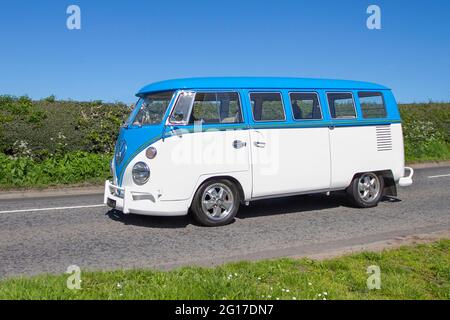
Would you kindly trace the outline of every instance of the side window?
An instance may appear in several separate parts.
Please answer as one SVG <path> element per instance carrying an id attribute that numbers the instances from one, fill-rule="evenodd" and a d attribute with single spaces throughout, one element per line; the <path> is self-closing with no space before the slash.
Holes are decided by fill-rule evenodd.
<path id="1" fill-rule="evenodd" d="M 182 92 L 179 96 L 173 111 L 172 111 L 169 122 L 174 123 L 186 124 L 189 118 L 190 112 L 194 97 L 195 94 L 192 92 Z"/>
<path id="2" fill-rule="evenodd" d="M 339 119 L 351 118 L 355 118 L 356 114 L 353 96 L 351 93 L 341 92 L 343 93 L 327 93 L 328 102 L 332 118 Z"/>
<path id="3" fill-rule="evenodd" d="M 241 108 L 238 93 L 234 92 L 200 93 L 196 93 L 192 111 L 189 123 L 194 124 L 194 122 L 199 121 L 206 124 L 241 123 L 242 119 Z"/>
<path id="4" fill-rule="evenodd" d="M 285 121 L 285 116 L 284 109 L 282 101 L 281 93 L 274 92 L 276 93 L 250 93 L 250 97 L 254 121 Z"/>
<path id="5" fill-rule="evenodd" d="M 358 92 L 358 96 L 361 107 L 363 118 L 385 118 L 387 115 L 384 100 L 381 92 Z"/>
<path id="6" fill-rule="evenodd" d="M 299 120 L 305 120 L 322 119 L 322 115 L 321 113 L 319 99 L 317 93 L 313 92 L 309 92 L 297 93 L 294 92 L 289 94 L 293 113 L 294 119 Z"/>

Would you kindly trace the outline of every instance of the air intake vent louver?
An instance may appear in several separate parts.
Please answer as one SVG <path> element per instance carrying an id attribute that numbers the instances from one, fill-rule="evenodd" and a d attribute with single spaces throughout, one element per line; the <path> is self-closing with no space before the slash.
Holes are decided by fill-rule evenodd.
<path id="1" fill-rule="evenodd" d="M 388 151 L 392 150 L 392 145 L 391 126 L 389 125 L 385 126 L 377 126 L 376 129 L 377 147 L 377 151 Z"/>

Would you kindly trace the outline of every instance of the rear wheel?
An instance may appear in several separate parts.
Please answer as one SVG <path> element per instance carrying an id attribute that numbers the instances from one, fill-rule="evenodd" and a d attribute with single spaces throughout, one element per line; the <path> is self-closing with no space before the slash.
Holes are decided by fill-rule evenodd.
<path id="1" fill-rule="evenodd" d="M 205 226 L 221 226 L 229 223 L 234 219 L 239 207 L 239 194 L 235 185 L 228 180 L 224 179 L 206 181 L 197 191 L 194 197 L 193 202 L 191 207 L 193 215 L 196 221 Z"/>
<path id="2" fill-rule="evenodd" d="M 365 208 L 377 206 L 381 198 L 384 186 L 384 181 L 382 176 L 379 176 L 372 172 L 368 172 L 355 176 L 351 184 L 347 189 L 347 192 L 353 204 L 358 207 Z"/>

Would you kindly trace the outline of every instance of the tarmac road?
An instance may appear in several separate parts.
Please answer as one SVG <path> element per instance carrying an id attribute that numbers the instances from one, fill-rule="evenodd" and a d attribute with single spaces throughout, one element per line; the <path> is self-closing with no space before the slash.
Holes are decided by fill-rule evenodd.
<path id="1" fill-rule="evenodd" d="M 377 208 L 359 209 L 348 207 L 342 195 L 309 195 L 252 202 L 249 207 L 242 207 L 234 223 L 220 228 L 206 228 L 195 225 L 189 217 L 154 217 L 130 215 L 125 216 L 102 206 L 102 195 L 96 194 L 89 195 L 10 199 L 0 200 L 0 277 L 48 273 L 64 273 L 69 265 L 78 265 L 84 270 L 151 267 L 165 269 L 187 264 L 213 265 L 229 261 L 313 254 L 354 245 L 362 245 L 403 236 L 447 230 L 450 228 L 450 167 L 442 167 L 416 170 L 412 187 L 399 189 L 398 200 L 393 199 L 382 202 Z"/>

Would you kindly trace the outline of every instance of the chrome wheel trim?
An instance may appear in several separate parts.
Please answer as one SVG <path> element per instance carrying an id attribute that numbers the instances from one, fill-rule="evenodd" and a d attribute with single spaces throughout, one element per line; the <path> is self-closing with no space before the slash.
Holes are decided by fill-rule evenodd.
<path id="1" fill-rule="evenodd" d="M 376 175 L 372 173 L 364 173 L 358 180 L 358 194 L 361 200 L 362 200 L 369 203 L 375 201 L 375 200 L 378 196 L 380 192 L 380 181 L 377 175 Z"/>
<path id="2" fill-rule="evenodd" d="M 234 208 L 234 198 L 233 194 L 231 190 L 227 185 L 220 183 L 216 183 L 207 187 L 203 192 L 201 199 L 201 206 L 203 213 L 213 220 L 223 220 L 231 213 Z"/>

